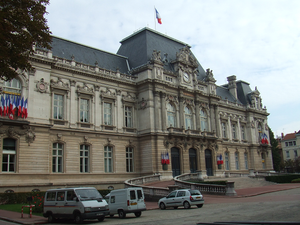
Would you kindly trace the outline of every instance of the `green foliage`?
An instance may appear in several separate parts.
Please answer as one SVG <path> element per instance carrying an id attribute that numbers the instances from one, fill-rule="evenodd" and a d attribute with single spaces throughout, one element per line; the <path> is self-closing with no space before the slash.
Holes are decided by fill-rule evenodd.
<path id="1" fill-rule="evenodd" d="M 291 183 L 292 181 L 292 180 L 300 178 L 300 175 L 296 174 L 290 174 L 292 175 L 288 175 L 274 176 L 268 176 L 264 179 L 267 181 L 278 183 Z"/>
<path id="2" fill-rule="evenodd" d="M 292 179 L 291 183 L 300 183 L 300 178 L 298 178 L 293 180 Z"/>
<path id="3" fill-rule="evenodd" d="M 286 160 L 284 164 L 286 169 L 287 169 L 289 173 L 300 173 L 300 157 L 298 157 L 296 158 L 292 160 L 293 159 Z"/>
<path id="4" fill-rule="evenodd" d="M 281 157 L 279 151 L 278 145 L 278 141 L 274 138 L 274 135 L 270 127 L 269 128 L 270 142 L 272 149 L 273 166 L 274 170 L 277 171 L 281 171 L 283 169 L 283 165 L 281 163 Z"/>
<path id="5" fill-rule="evenodd" d="M 98 190 L 100 194 L 101 194 L 103 198 L 112 191 L 109 191 L 111 190 L 105 189 L 103 190 Z"/>
<path id="6" fill-rule="evenodd" d="M 46 13 L 46 7 L 49 3 L 49 0 L 1 0 L 0 3 L 0 72 L 0 78 L 10 80 L 18 75 L 17 70 L 28 71 L 33 69 L 29 61 L 29 57 L 34 51 L 32 47 L 35 44 L 43 48 L 51 49 L 51 33 L 46 23 L 47 22 L 43 15 Z"/>
<path id="7" fill-rule="evenodd" d="M 34 192 L 34 194 L 32 196 L 32 202 L 31 204 L 36 206 L 34 207 L 33 208 L 33 212 L 40 213 L 44 212 L 43 211 L 43 207 L 44 201 L 45 192 Z"/>

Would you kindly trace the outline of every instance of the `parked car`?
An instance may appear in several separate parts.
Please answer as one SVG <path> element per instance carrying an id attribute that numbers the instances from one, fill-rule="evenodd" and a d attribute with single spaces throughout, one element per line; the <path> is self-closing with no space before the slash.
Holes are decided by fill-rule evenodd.
<path id="1" fill-rule="evenodd" d="M 143 189 L 141 188 L 128 188 L 124 189 L 120 189 L 111 191 L 108 195 L 104 196 L 109 205 L 109 212 L 111 217 L 115 216 L 114 215 L 114 214 L 118 214 L 120 218 L 125 218 L 127 213 L 134 213 L 136 217 L 140 217 L 142 213 L 142 211 L 146 211 L 146 206 L 144 200 L 144 196 Z"/>
<path id="2" fill-rule="evenodd" d="M 183 189 L 179 190 L 172 191 L 168 196 L 167 196 L 159 200 L 158 203 L 160 209 L 165 209 L 168 207 L 174 207 L 176 210 L 179 206 L 183 206 L 185 209 L 189 209 L 191 206 L 195 205 L 199 208 L 201 208 L 202 207 L 204 203 L 204 199 L 202 195 L 199 190 Z"/>
<path id="3" fill-rule="evenodd" d="M 100 193 L 93 187 L 78 187 L 76 188 L 71 188 L 53 189 L 47 190 L 45 194 L 44 203 L 43 216 L 48 218 L 48 223 L 53 223 L 57 219 L 63 218 L 70 219 L 74 219 L 76 224 L 81 223 L 85 219 L 98 219 L 99 221 L 103 221 L 106 215 L 109 215 L 109 208 L 107 202 L 102 197 Z"/>

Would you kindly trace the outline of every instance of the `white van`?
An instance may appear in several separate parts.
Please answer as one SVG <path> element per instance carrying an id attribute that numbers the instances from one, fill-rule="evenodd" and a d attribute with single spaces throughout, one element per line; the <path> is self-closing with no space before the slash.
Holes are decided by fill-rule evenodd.
<path id="1" fill-rule="evenodd" d="M 111 217 L 115 215 L 113 214 L 118 214 L 120 218 L 125 218 L 127 213 L 134 213 L 136 217 L 140 217 L 141 216 L 141 212 L 146 210 L 146 206 L 144 200 L 144 196 L 143 189 L 141 188 L 129 188 L 125 189 L 120 189 L 111 191 L 108 195 L 104 196 L 109 205 L 109 212 Z"/>
<path id="2" fill-rule="evenodd" d="M 48 217 L 48 222 L 51 223 L 55 221 L 55 219 L 62 218 L 74 219 L 76 223 L 80 223 L 85 219 L 98 219 L 99 221 L 103 221 L 106 215 L 109 215 L 109 210 L 107 202 L 102 197 L 100 193 L 93 187 L 78 187 L 76 188 L 50 189 L 45 193 L 43 215 L 44 217 Z"/>

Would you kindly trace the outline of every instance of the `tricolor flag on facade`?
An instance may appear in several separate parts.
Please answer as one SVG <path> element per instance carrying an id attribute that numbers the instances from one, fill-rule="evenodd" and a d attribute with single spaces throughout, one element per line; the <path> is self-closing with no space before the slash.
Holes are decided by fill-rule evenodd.
<path id="1" fill-rule="evenodd" d="M 155 7 L 156 18 L 159 24 L 162 24 L 161 18 L 159 13 L 156 9 Z"/>

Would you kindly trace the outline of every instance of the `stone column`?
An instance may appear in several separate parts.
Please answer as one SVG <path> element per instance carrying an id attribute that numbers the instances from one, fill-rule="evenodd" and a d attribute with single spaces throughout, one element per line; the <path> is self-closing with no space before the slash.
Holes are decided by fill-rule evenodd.
<path id="1" fill-rule="evenodd" d="M 238 118 L 237 122 L 237 126 L 238 138 L 241 143 L 242 138 L 241 135 L 240 119 L 241 118 Z"/>
<path id="2" fill-rule="evenodd" d="M 228 124 L 227 129 L 228 133 L 227 131 L 228 135 L 228 139 L 231 140 L 232 140 L 232 132 L 230 131 L 232 131 L 231 127 L 231 123 L 230 116 L 228 116 Z"/>
<path id="3" fill-rule="evenodd" d="M 78 102 L 76 96 L 76 89 L 75 84 L 76 86 L 76 82 L 75 80 L 71 80 L 70 83 L 70 89 L 71 87 L 70 96 L 70 107 L 69 105 L 70 110 L 70 114 L 69 118 L 70 124 L 70 128 L 75 128 L 77 127 L 76 122 L 77 124 L 78 112 Z"/>
<path id="4" fill-rule="evenodd" d="M 201 130 L 201 126 L 200 115 L 200 103 L 201 102 L 197 101 L 195 103 L 195 109 L 196 125 L 195 130 Z"/>
<path id="5" fill-rule="evenodd" d="M 182 126 L 185 130 L 184 115 L 185 117 L 184 108 L 183 102 L 185 100 L 181 97 L 179 97 L 179 120 L 180 118 L 179 123 L 180 121 L 179 127 L 181 128 Z"/>
<path id="6" fill-rule="evenodd" d="M 159 115 L 160 105 L 159 96 L 160 98 L 160 93 L 157 91 L 155 91 L 153 92 L 154 96 L 154 113 L 155 117 L 154 115 L 155 125 L 155 132 L 157 132 L 161 131 L 162 128 L 161 127 L 160 119 Z"/>
<path id="7" fill-rule="evenodd" d="M 95 85 L 95 97 L 94 95 L 95 100 L 94 101 L 95 105 L 94 110 L 95 108 L 94 113 L 94 121 L 95 129 L 98 130 L 99 130 L 100 124 L 100 119 L 102 115 L 102 113 L 100 111 L 100 102 L 99 104 L 100 100 L 99 91 L 100 87 L 97 85 Z"/>
<path id="8" fill-rule="evenodd" d="M 167 117 L 166 119 L 167 115 L 166 114 L 166 93 L 161 93 L 161 115 L 162 119 L 161 121 L 162 127 L 162 131 L 165 132 L 166 130 Z"/>
<path id="9" fill-rule="evenodd" d="M 215 112 L 216 128 L 216 135 L 217 137 L 221 137 L 221 129 L 220 131 L 221 127 L 220 122 L 219 110 L 219 106 L 217 105 L 215 105 Z"/>
<path id="10" fill-rule="evenodd" d="M 216 131 L 216 127 L 215 114 L 215 108 L 214 110 L 215 105 L 211 105 L 210 108 L 210 123 L 211 121 L 210 126 L 211 129 L 210 130 L 211 132 Z"/>

